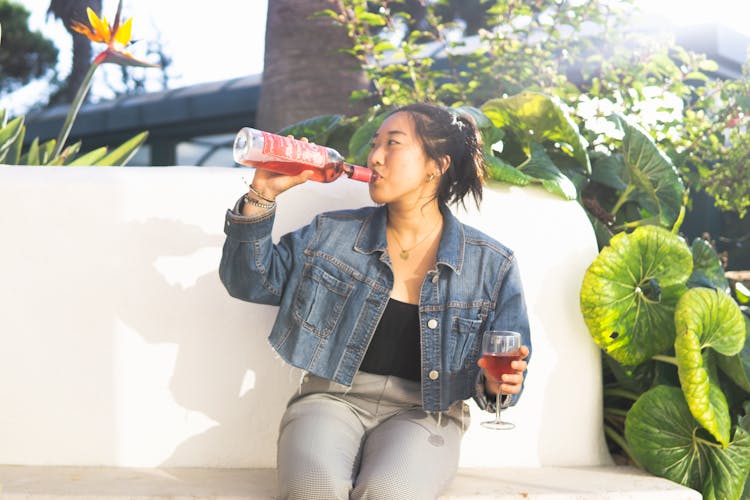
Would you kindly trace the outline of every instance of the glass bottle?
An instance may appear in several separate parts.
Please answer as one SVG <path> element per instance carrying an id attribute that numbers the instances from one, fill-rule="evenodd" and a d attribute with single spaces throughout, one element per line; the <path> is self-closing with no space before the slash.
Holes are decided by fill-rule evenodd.
<path id="1" fill-rule="evenodd" d="M 238 133 L 235 139 L 233 149 L 234 160 L 243 165 L 254 167 L 288 175 L 296 175 L 305 170 L 313 170 L 311 179 L 320 182 L 331 182 L 344 175 L 352 179 L 364 182 L 369 182 L 372 176 L 372 171 L 368 168 L 350 164 L 345 162 L 343 157 L 334 149 L 299 140 L 270 133 L 247 127 L 243 127 Z"/>

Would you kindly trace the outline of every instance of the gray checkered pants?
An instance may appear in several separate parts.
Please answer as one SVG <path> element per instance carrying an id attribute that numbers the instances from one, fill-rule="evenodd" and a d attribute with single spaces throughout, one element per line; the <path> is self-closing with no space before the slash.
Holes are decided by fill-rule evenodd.
<path id="1" fill-rule="evenodd" d="M 334 499 L 393 499 L 426 500 L 437 498 L 454 477 L 457 469 L 461 438 L 469 422 L 469 408 L 462 402 L 458 402 L 444 413 L 428 413 L 421 408 L 420 384 L 399 378 L 359 372 L 350 388 L 307 374 L 298 393 L 291 400 L 280 425 L 277 462 L 279 499 L 329 500 Z"/>

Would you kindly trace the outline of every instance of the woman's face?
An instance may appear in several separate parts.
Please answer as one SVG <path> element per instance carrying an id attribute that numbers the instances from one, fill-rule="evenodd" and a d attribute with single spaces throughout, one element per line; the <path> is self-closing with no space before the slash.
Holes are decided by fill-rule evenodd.
<path id="1" fill-rule="evenodd" d="M 369 185 L 370 197 L 377 203 L 387 203 L 406 202 L 408 207 L 412 203 L 421 205 L 434 196 L 438 186 L 439 170 L 436 162 L 426 156 L 421 140 L 416 134 L 414 121 L 410 114 L 403 112 L 397 112 L 384 121 L 373 138 L 371 150 L 366 165 L 376 173 Z M 433 179 L 429 181 L 431 174 L 435 174 Z"/>

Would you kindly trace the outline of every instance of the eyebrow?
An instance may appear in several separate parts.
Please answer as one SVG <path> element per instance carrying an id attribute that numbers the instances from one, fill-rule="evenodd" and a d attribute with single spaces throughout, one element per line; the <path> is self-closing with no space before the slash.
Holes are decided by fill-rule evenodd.
<path id="1" fill-rule="evenodd" d="M 387 131 L 387 135 L 391 136 L 396 135 L 407 135 L 406 132 L 405 132 L 398 130 Z M 373 138 L 377 137 L 379 135 L 378 132 L 375 132 L 374 136 L 373 134 Z"/>

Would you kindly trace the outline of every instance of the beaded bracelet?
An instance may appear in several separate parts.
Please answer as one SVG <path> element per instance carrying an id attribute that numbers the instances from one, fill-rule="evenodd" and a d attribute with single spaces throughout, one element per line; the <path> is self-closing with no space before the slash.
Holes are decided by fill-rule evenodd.
<path id="1" fill-rule="evenodd" d="M 268 203 L 275 203 L 275 200 L 264 197 L 261 193 L 256 190 L 252 184 L 247 184 L 248 188 L 250 192 L 251 192 L 262 200 Z"/>
<path id="2" fill-rule="evenodd" d="M 276 206 L 276 202 L 274 200 L 273 202 L 269 204 L 265 204 L 258 201 L 250 198 L 246 195 L 243 198 L 244 203 L 246 203 L 256 207 L 266 209 L 266 210 L 274 208 Z"/>

